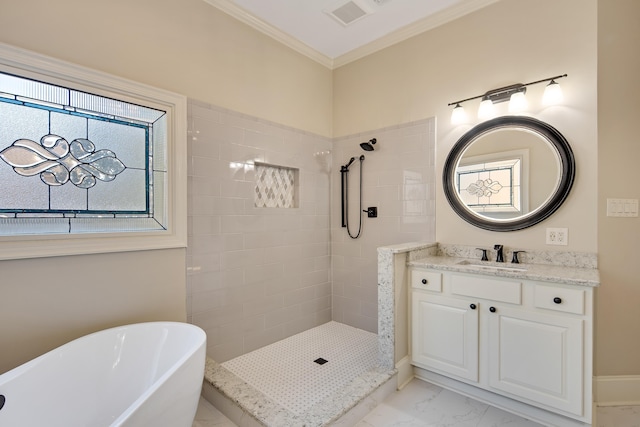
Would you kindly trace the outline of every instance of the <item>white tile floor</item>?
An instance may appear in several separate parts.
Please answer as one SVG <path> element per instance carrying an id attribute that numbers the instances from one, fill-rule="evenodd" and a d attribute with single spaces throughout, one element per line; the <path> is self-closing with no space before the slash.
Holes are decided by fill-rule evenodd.
<path id="1" fill-rule="evenodd" d="M 483 427 L 513 426 L 524 427 L 539 427 L 540 425 L 477 401 L 414 378 L 403 390 L 392 395 L 379 405 L 355 426 L 360 427 L 384 427 L 399 426 L 422 427 L 430 426 Z"/>
<path id="2" fill-rule="evenodd" d="M 447 426 L 464 427 L 468 426 L 481 427 L 536 427 L 540 425 L 493 407 L 462 396 L 439 387 L 419 380 L 414 380 L 402 390 L 391 395 L 358 423 L 355 427 L 386 427 L 401 426 L 406 427 Z M 608 407 L 598 408 L 597 427 L 640 427 L 640 406 L 627 406 L 623 407 Z M 193 427 L 237 427 L 208 402 L 201 398 Z"/>

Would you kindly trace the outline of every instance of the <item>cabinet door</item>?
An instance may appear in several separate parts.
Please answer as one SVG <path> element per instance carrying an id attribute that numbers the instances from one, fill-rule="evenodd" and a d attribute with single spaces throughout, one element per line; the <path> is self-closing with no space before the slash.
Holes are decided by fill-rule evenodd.
<path id="1" fill-rule="evenodd" d="M 495 389 L 577 415 L 583 415 L 583 320 L 578 317 L 542 314 L 496 306 L 494 312 L 489 312 L 489 385 Z"/>
<path id="2" fill-rule="evenodd" d="M 478 310 L 476 305 L 463 300 L 427 294 L 414 291 L 412 295 L 412 360 L 415 365 L 428 369 L 450 374 L 473 381 L 478 381 Z"/>

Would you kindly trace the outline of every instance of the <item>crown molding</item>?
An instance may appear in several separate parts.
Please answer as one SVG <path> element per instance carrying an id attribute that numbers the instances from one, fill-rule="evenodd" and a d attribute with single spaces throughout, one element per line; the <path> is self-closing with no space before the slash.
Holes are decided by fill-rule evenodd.
<path id="1" fill-rule="evenodd" d="M 415 36 L 419 34 L 447 23 L 496 2 L 501 0 L 469 0 L 401 28 L 368 44 L 364 45 L 336 58 L 331 58 L 314 49 L 288 34 L 252 15 L 244 9 L 240 7 L 231 0 L 202 0 L 231 16 L 309 58 L 330 69 L 334 69 L 340 67 Z"/>
<path id="2" fill-rule="evenodd" d="M 244 23 L 305 56 L 332 70 L 333 68 L 333 60 L 329 57 L 301 42 L 297 39 L 266 22 L 259 19 L 249 13 L 244 9 L 240 7 L 230 0 L 203 0 L 207 3 L 226 13 L 236 19 Z"/>

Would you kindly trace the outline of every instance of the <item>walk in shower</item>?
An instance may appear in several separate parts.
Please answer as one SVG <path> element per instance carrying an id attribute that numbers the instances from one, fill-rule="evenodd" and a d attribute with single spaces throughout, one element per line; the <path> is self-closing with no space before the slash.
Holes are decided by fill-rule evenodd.
<path id="1" fill-rule="evenodd" d="M 388 365 L 384 370 L 373 362 L 379 353 L 377 247 L 401 242 L 434 239 L 434 145 L 435 127 L 432 119 L 332 140 L 195 101 L 189 101 L 189 246 L 187 250 L 187 304 L 188 320 L 206 330 L 208 338 L 207 384 L 203 393 L 219 409 L 226 407 L 243 417 L 248 426 L 268 418 L 270 425 L 321 425 L 341 414 L 353 417 L 359 401 L 366 403 L 395 387 Z M 362 206 L 378 206 L 378 218 L 363 217 L 362 233 L 358 239 L 350 239 L 341 226 L 340 201 L 340 168 L 349 158 L 363 156 L 362 140 L 376 149 L 367 152 L 362 177 Z M 269 207 L 271 197 L 281 197 L 289 207 Z M 271 364 L 283 360 L 288 374 L 280 374 Z M 257 413 L 252 415 L 239 405 L 242 396 Z M 232 389 L 224 398 L 212 392 L 224 387 Z M 294 394 L 301 402 L 286 401 L 288 390 L 296 390 Z M 292 200 L 278 191 L 293 188 Z M 352 207 L 359 206 L 358 195 L 353 191 Z M 277 384 L 275 389 L 264 388 L 264 377 L 270 385 Z M 268 355 L 272 344 L 277 350 L 277 356 Z M 256 165 L 263 168 L 257 178 Z M 258 190 L 262 201 L 255 201 Z M 291 424 L 281 423 L 284 416 Z"/>

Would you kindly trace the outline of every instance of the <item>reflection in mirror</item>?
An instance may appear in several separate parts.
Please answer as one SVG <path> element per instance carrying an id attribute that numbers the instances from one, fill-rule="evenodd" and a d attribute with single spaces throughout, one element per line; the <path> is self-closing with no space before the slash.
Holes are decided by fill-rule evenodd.
<path id="1" fill-rule="evenodd" d="M 468 156 L 460 160 L 456 173 L 457 192 L 462 202 L 468 207 L 478 214 L 493 218 L 501 218 L 518 216 L 528 211 L 528 198 L 527 185 L 523 185 L 527 172 L 523 165 L 528 159 L 528 151 L 509 151 L 507 152 L 496 152 L 481 156 Z"/>
<path id="2" fill-rule="evenodd" d="M 558 209 L 570 191 L 575 173 L 575 165 L 572 151 L 566 139 L 553 127 L 536 119 L 522 116 L 505 116 L 481 123 L 463 135 L 454 146 L 446 161 L 443 173 L 444 193 L 455 212 L 469 223 L 492 231 L 510 231 L 525 228 L 542 221 Z"/>
<path id="3" fill-rule="evenodd" d="M 558 155 L 551 144 L 542 136 L 525 128 L 514 127 L 497 129 L 486 133 L 475 139 L 463 152 L 456 170 L 456 181 L 458 195 L 463 203 L 479 215 L 497 219 L 514 218 L 527 214 L 543 205 L 553 193 L 559 183 L 560 166 L 558 162 Z"/>

